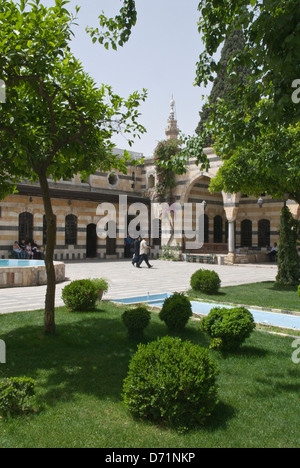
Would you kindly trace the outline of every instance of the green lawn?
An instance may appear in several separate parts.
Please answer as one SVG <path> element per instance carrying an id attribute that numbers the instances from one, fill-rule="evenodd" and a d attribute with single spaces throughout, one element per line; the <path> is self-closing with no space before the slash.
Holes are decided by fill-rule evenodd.
<path id="1" fill-rule="evenodd" d="M 297 287 L 285 287 L 277 285 L 273 282 L 260 282 L 262 283 L 257 283 L 234 286 L 220 288 L 219 293 L 212 295 L 205 294 L 192 290 L 189 291 L 189 297 L 195 299 L 200 298 L 206 300 L 208 300 L 253 306 L 257 306 L 269 308 L 282 309 L 293 311 L 300 311 L 300 299 L 297 293 Z"/>
<path id="2" fill-rule="evenodd" d="M 97 311 L 89 313 L 69 313 L 63 308 L 58 309 L 56 314 L 57 332 L 53 337 L 44 335 L 42 312 L 28 312 L 0 315 L 0 336 L 7 344 L 7 364 L 0 367 L 0 376 L 28 376 L 37 380 L 36 412 L 31 415 L 0 421 L 0 448 L 36 447 L 171 448 L 226 447 L 299 447 L 299 412 L 300 365 L 292 362 L 293 338 L 279 337 L 256 331 L 239 352 L 223 355 L 216 351 L 210 351 L 219 364 L 221 372 L 218 378 L 220 404 L 206 426 L 182 435 L 169 428 L 142 421 L 134 420 L 123 405 L 121 397 L 123 379 L 126 377 L 129 360 L 136 350 L 136 343 L 129 339 L 121 319 L 122 308 L 106 302 L 102 302 Z M 199 332 L 198 321 L 191 321 L 181 337 L 207 347 L 209 339 Z M 150 341 L 168 333 L 164 324 L 154 312 L 150 325 L 146 330 L 145 341 Z"/>

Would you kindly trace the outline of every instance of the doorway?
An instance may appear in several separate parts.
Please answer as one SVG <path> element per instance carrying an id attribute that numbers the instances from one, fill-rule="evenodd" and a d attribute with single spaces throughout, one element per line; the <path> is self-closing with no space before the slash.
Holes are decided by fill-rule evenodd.
<path id="1" fill-rule="evenodd" d="M 97 256 L 97 239 L 96 224 L 90 224 L 87 226 L 86 237 L 86 257 L 89 258 L 96 258 Z"/>

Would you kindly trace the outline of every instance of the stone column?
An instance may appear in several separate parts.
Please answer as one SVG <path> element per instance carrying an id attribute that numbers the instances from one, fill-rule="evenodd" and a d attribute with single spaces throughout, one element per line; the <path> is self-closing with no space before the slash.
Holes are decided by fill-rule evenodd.
<path id="1" fill-rule="evenodd" d="M 235 263 L 235 236 L 234 223 L 235 223 L 238 210 L 238 207 L 227 207 L 225 206 L 224 208 L 228 222 L 228 248 L 229 252 L 226 258 L 225 259 L 226 263 L 233 264 Z"/>

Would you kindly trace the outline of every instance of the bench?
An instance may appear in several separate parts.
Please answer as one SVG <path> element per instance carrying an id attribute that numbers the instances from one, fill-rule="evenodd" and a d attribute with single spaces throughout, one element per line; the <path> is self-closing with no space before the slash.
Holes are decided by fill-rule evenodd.
<path id="1" fill-rule="evenodd" d="M 210 264 L 214 264 L 215 262 L 215 255 L 213 254 L 200 254 L 186 253 L 186 261 L 189 262 L 206 263 Z"/>

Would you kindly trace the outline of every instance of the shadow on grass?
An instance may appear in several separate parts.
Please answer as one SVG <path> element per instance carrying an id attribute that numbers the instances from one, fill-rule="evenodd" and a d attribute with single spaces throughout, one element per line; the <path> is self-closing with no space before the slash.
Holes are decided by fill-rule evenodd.
<path id="1" fill-rule="evenodd" d="M 43 334 L 43 326 L 34 324 L 17 326 L 5 334 L 1 334 L 1 338 L 5 341 L 7 349 L 7 363 L 3 370 L 3 376 L 28 376 L 38 381 L 38 396 L 41 404 L 54 405 L 61 401 L 72 401 L 76 394 L 82 393 L 95 396 L 100 399 L 107 398 L 116 401 L 121 401 L 123 381 L 127 374 L 129 362 L 136 351 L 140 342 L 145 344 L 156 339 L 167 335 L 168 331 L 164 323 L 159 321 L 156 317 L 146 329 L 142 338 L 137 340 L 128 337 L 126 328 L 123 324 L 119 313 L 115 313 L 110 317 L 106 310 L 100 308 L 88 313 L 62 314 L 64 320 L 57 320 L 56 332 L 54 336 Z M 187 327 L 184 331 L 173 336 L 178 336 L 183 340 L 189 340 L 205 347 L 208 343 L 206 337 L 202 336 L 196 327 Z"/>
<path id="2" fill-rule="evenodd" d="M 142 337 L 138 340 L 129 338 L 125 327 L 121 319 L 122 308 L 117 308 L 104 304 L 95 310 L 88 313 L 75 313 L 71 314 L 61 310 L 57 316 L 57 330 L 54 336 L 44 334 L 40 315 L 33 317 L 28 325 L 23 325 L 26 318 L 25 314 L 19 316 L 21 325 L 16 321 L 9 331 L 1 335 L 7 346 L 7 364 L 3 369 L 3 376 L 26 376 L 37 380 L 37 404 L 41 411 L 50 406 L 75 401 L 78 395 L 90 395 L 102 400 L 109 400 L 117 403 L 121 402 L 123 382 L 127 374 L 130 359 L 135 353 L 139 343 L 147 343 L 167 335 L 176 336 L 184 340 L 188 340 L 208 349 L 210 341 L 208 336 L 200 332 L 199 327 L 193 323 L 189 323 L 187 327 L 180 333 L 169 333 L 164 323 L 154 314 Z M 234 415 L 234 408 L 221 401 L 207 423 L 203 430 L 211 431 L 219 427 L 225 427 L 228 422 Z M 265 350 L 255 348 L 251 346 L 243 346 L 237 354 L 255 357 L 264 357 Z"/>
<path id="3" fill-rule="evenodd" d="M 285 292 L 289 291 L 293 292 L 297 292 L 298 285 L 282 285 L 275 282 L 273 283 L 271 283 L 269 288 L 266 289 L 277 291 L 281 291 Z"/>

